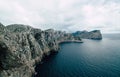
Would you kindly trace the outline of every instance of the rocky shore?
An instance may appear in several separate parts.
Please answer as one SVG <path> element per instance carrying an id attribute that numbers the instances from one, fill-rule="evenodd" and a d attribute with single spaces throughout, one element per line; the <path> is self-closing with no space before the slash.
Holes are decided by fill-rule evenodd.
<path id="1" fill-rule="evenodd" d="M 72 33 L 68 33 L 60 31 L 56 31 L 52 29 L 49 29 L 44 31 L 40 29 L 33 28 L 27 25 L 18 24 L 14 24 L 6 26 L 0 23 L 0 77 L 32 77 L 34 75 L 35 71 L 34 69 L 37 63 L 41 62 L 41 61 L 44 56 L 48 56 L 49 54 L 54 52 L 58 52 L 59 48 L 59 44 L 62 42 L 82 42 L 81 37 L 79 36 L 73 35 Z M 92 37 L 95 38 L 95 37 L 96 36 Z"/>

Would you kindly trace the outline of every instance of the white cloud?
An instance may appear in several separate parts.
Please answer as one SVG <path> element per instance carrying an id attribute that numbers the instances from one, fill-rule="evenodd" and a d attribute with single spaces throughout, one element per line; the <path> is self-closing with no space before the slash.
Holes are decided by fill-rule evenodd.
<path id="1" fill-rule="evenodd" d="M 79 30 L 89 30 L 98 29 L 102 30 L 103 33 L 108 32 L 120 32 L 120 21 L 119 23 L 120 17 L 120 1 L 118 0 L 108 0 L 110 1 L 104 0 L 65 0 L 26 0 L 0 0 L 0 22 L 1 22 L 6 25 L 15 23 L 26 24 L 43 29 L 52 28 L 60 30 L 74 31 Z"/>

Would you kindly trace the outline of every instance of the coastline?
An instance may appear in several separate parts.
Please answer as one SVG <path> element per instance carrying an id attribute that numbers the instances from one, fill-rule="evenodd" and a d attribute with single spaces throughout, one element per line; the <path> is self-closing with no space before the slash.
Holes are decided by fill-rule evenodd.
<path id="1" fill-rule="evenodd" d="M 0 25 L 1 28 L 4 28 L 0 30 L 1 34 L 0 35 L 0 52 L 1 50 L 0 59 L 0 67 L 3 69 L 0 69 L 0 76 L 3 77 L 10 77 L 8 76 L 15 77 L 30 77 L 35 74 L 35 69 L 34 69 L 37 63 L 41 62 L 42 58 L 48 56 L 52 53 L 54 53 L 58 52 L 59 48 L 59 44 L 62 43 L 68 42 L 83 43 L 82 39 L 79 37 L 77 37 L 69 33 L 64 32 L 60 31 L 56 31 L 52 29 L 47 30 L 43 31 L 40 29 L 33 28 L 29 26 L 17 24 L 13 24 L 6 27 L 4 25 Z"/>

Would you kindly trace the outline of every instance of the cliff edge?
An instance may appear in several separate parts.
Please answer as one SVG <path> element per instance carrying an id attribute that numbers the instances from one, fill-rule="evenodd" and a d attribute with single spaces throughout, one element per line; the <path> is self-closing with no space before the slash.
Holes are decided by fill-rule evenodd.
<path id="1" fill-rule="evenodd" d="M 40 29 L 33 28 L 27 25 L 18 24 L 14 24 L 6 26 L 0 23 L 0 77 L 32 77 L 32 76 L 35 72 L 35 70 L 34 69 L 37 63 L 41 62 L 42 58 L 51 54 L 51 53 L 55 53 L 58 52 L 59 48 L 59 44 L 63 42 L 82 42 L 81 38 L 82 38 L 101 39 L 102 35 L 101 37 L 100 31 L 84 32 L 80 32 L 72 33 L 74 34 L 58 31 L 56 31 L 52 29 L 50 29 L 43 31 Z"/>
<path id="2" fill-rule="evenodd" d="M 43 31 L 40 29 L 33 28 L 27 25 L 18 24 L 14 24 L 6 26 L 0 23 L 0 77 L 33 77 L 31 76 L 35 73 L 34 68 L 36 64 L 36 63 L 41 62 L 41 59 L 45 56 L 49 55 L 50 53 L 54 53 L 58 52 L 59 47 L 59 43 L 64 42 L 82 42 L 80 38 L 72 35 L 72 34 L 64 32 L 58 31 L 56 31 L 52 29 L 50 29 Z"/>

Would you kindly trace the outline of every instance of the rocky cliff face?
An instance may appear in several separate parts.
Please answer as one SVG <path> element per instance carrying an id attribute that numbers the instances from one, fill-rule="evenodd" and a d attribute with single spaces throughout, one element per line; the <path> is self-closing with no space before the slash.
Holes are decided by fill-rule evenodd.
<path id="1" fill-rule="evenodd" d="M 57 52 L 59 48 L 59 43 L 68 41 L 77 42 L 81 42 L 81 39 L 78 37 L 71 34 L 59 31 L 56 31 L 52 29 L 47 30 L 43 31 L 39 29 L 36 29 L 26 25 L 16 24 L 10 25 L 6 27 L 0 23 L 0 77 L 32 77 L 32 76 L 35 71 L 34 72 L 34 68 L 36 64 L 36 63 L 40 62 L 43 57 L 49 55 L 51 53 Z"/>
<path id="2" fill-rule="evenodd" d="M 63 42 L 81 42 L 81 38 L 99 39 L 103 38 L 102 37 L 100 31 L 96 30 L 91 32 L 80 32 L 72 33 L 74 34 L 58 31 L 56 31 L 52 29 L 50 29 L 43 31 L 39 29 L 33 28 L 27 25 L 18 24 L 14 24 L 6 26 L 6 27 L 2 24 L 0 22 L 0 77 L 33 77 L 31 76 L 35 73 L 34 68 L 36 64 L 36 63 L 41 62 L 41 59 L 45 56 L 49 55 L 51 53 L 55 53 L 57 52 L 59 48 L 59 44 Z"/>
<path id="3" fill-rule="evenodd" d="M 90 39 L 101 40 L 102 39 L 102 35 L 100 31 L 101 30 L 95 30 L 90 32 L 86 31 L 78 31 L 74 33 L 73 32 L 73 36 L 75 36 L 86 39 Z"/>

